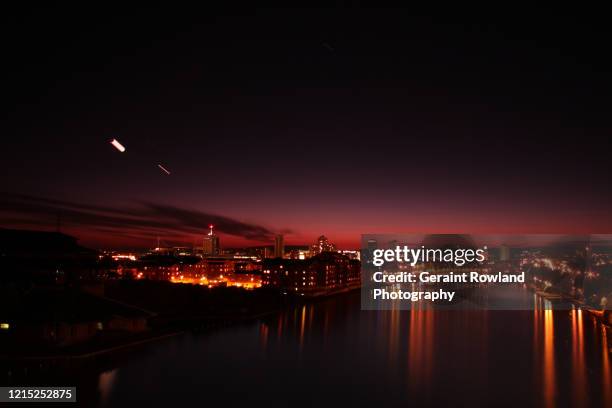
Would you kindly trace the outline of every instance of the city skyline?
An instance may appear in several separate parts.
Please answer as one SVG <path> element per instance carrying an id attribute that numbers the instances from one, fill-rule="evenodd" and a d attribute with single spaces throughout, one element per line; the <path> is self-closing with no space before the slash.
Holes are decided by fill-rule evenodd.
<path id="1" fill-rule="evenodd" d="M 420 234 L 434 233 L 507 234 L 588 234 L 609 232 L 604 213 L 579 214 L 573 221 L 561 215 L 544 219 L 534 214 L 526 217 L 506 216 L 496 223 L 486 221 L 494 216 L 482 213 L 479 217 L 458 219 L 453 215 L 437 215 L 435 224 L 430 218 L 435 214 L 423 212 L 403 229 L 384 223 L 374 224 L 369 222 L 370 227 L 361 227 L 365 222 L 343 233 L 333 230 L 334 224 L 322 226 L 320 231 L 314 228 L 276 229 L 269 228 L 262 223 L 250 223 L 227 217 L 198 211 L 150 203 L 143 204 L 140 209 L 132 208 L 124 210 L 96 205 L 77 205 L 65 201 L 4 193 L 0 213 L 3 218 L 3 228 L 10 228 L 62 232 L 76 237 L 83 245 L 103 249 L 146 249 L 154 247 L 159 239 L 173 245 L 199 246 L 209 233 L 210 220 L 214 220 L 215 230 L 223 242 L 222 248 L 239 247 L 274 246 L 277 235 L 282 235 L 286 245 L 311 245 L 321 234 L 330 236 L 339 249 L 354 249 L 359 247 L 362 235 L 372 231 L 377 234 L 415 233 Z M 375 213 L 371 219 L 378 219 Z"/>

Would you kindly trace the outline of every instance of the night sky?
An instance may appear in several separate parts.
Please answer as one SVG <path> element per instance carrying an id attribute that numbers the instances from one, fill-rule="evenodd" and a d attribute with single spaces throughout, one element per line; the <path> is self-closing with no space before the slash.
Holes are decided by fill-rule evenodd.
<path id="1" fill-rule="evenodd" d="M 159 236 L 170 244 L 198 243 L 210 222 L 217 224 L 224 246 L 269 244 L 273 233 L 285 232 L 287 244 L 309 243 L 322 233 L 342 247 L 358 247 L 361 233 L 412 232 L 513 233 L 608 233 L 612 231 L 611 138 L 612 78 L 611 27 L 602 14 L 564 17 L 530 12 L 528 17 L 493 16 L 482 20 L 457 16 L 411 16 L 400 10 L 377 11 L 345 7 L 321 10 L 215 9 L 208 10 L 107 8 L 99 6 L 5 10 L 2 17 L 3 98 L 9 105 L 3 122 L 0 221 L 6 227 L 53 230 L 58 226 L 91 247 L 151 247 Z M 121 154 L 109 144 L 116 137 L 128 150 Z M 161 164 L 172 173 L 164 174 L 156 165 Z"/>

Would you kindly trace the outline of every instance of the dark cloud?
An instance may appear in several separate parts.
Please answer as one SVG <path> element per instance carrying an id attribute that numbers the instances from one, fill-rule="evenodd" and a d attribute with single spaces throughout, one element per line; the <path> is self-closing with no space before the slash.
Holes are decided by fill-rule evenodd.
<path id="1" fill-rule="evenodd" d="M 275 232 L 263 226 L 244 222 L 228 217 L 196 210 L 148 202 L 140 202 L 126 208 L 75 203 L 50 198 L 8 193 L 0 193 L 0 219 L 3 225 L 26 225 L 36 227 L 53 226 L 60 219 L 62 226 L 83 228 L 103 234 L 111 234 L 144 239 L 160 235 L 171 238 L 178 238 L 190 235 L 202 235 L 206 233 L 209 224 L 214 224 L 218 232 L 254 241 L 271 241 Z"/>

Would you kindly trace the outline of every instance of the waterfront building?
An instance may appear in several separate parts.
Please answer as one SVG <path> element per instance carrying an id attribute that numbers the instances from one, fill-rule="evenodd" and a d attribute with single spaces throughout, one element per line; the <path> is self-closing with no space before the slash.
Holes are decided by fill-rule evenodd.
<path id="1" fill-rule="evenodd" d="M 277 288 L 283 290 L 289 290 L 299 293 L 309 293 L 327 290 L 339 289 L 360 284 L 360 263 L 336 252 L 325 252 L 311 258 L 302 260 L 296 259 L 273 259 L 265 260 L 263 264 L 262 285 Z"/>

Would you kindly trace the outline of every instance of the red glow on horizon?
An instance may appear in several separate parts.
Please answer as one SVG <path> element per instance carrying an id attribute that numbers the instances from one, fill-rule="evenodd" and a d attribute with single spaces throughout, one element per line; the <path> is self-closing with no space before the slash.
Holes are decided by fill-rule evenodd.
<path id="1" fill-rule="evenodd" d="M 346 206 L 338 210 L 323 213 L 305 211 L 289 215 L 269 208 L 265 211 L 258 211 L 254 224 L 261 225 L 268 231 L 283 229 L 290 232 L 284 233 L 286 245 L 312 245 L 318 236 L 324 234 L 340 249 L 359 249 L 362 234 L 426 234 L 430 233 L 491 234 L 608 234 L 612 229 L 612 218 L 609 213 L 601 209 L 578 211 L 574 208 L 555 207 L 525 208 L 518 206 L 502 210 L 492 207 L 467 208 L 456 203 L 452 206 L 444 207 L 434 210 L 420 206 L 408 212 L 402 209 L 392 210 L 384 208 Z M 183 228 L 179 222 L 175 228 L 166 225 L 163 230 L 141 226 L 119 225 L 110 227 L 96 224 L 98 219 L 94 218 L 91 224 L 87 224 L 88 219 L 82 220 L 68 216 L 62 216 L 61 231 L 77 238 L 82 245 L 92 248 L 119 249 L 151 248 L 155 246 L 158 236 L 171 245 L 184 246 L 194 246 L 201 245 L 202 236 L 213 231 L 195 232 Z M 221 226 L 221 230 L 214 233 L 220 237 L 221 248 L 230 248 L 273 245 L 274 237 L 253 239 Z M 22 220 L 5 223 L 4 227 L 38 230 L 57 230 L 56 217 L 32 216 L 31 220 Z M 238 219 L 249 219 L 250 210 L 231 215 Z M 215 228 L 211 222 L 209 228 Z"/>

